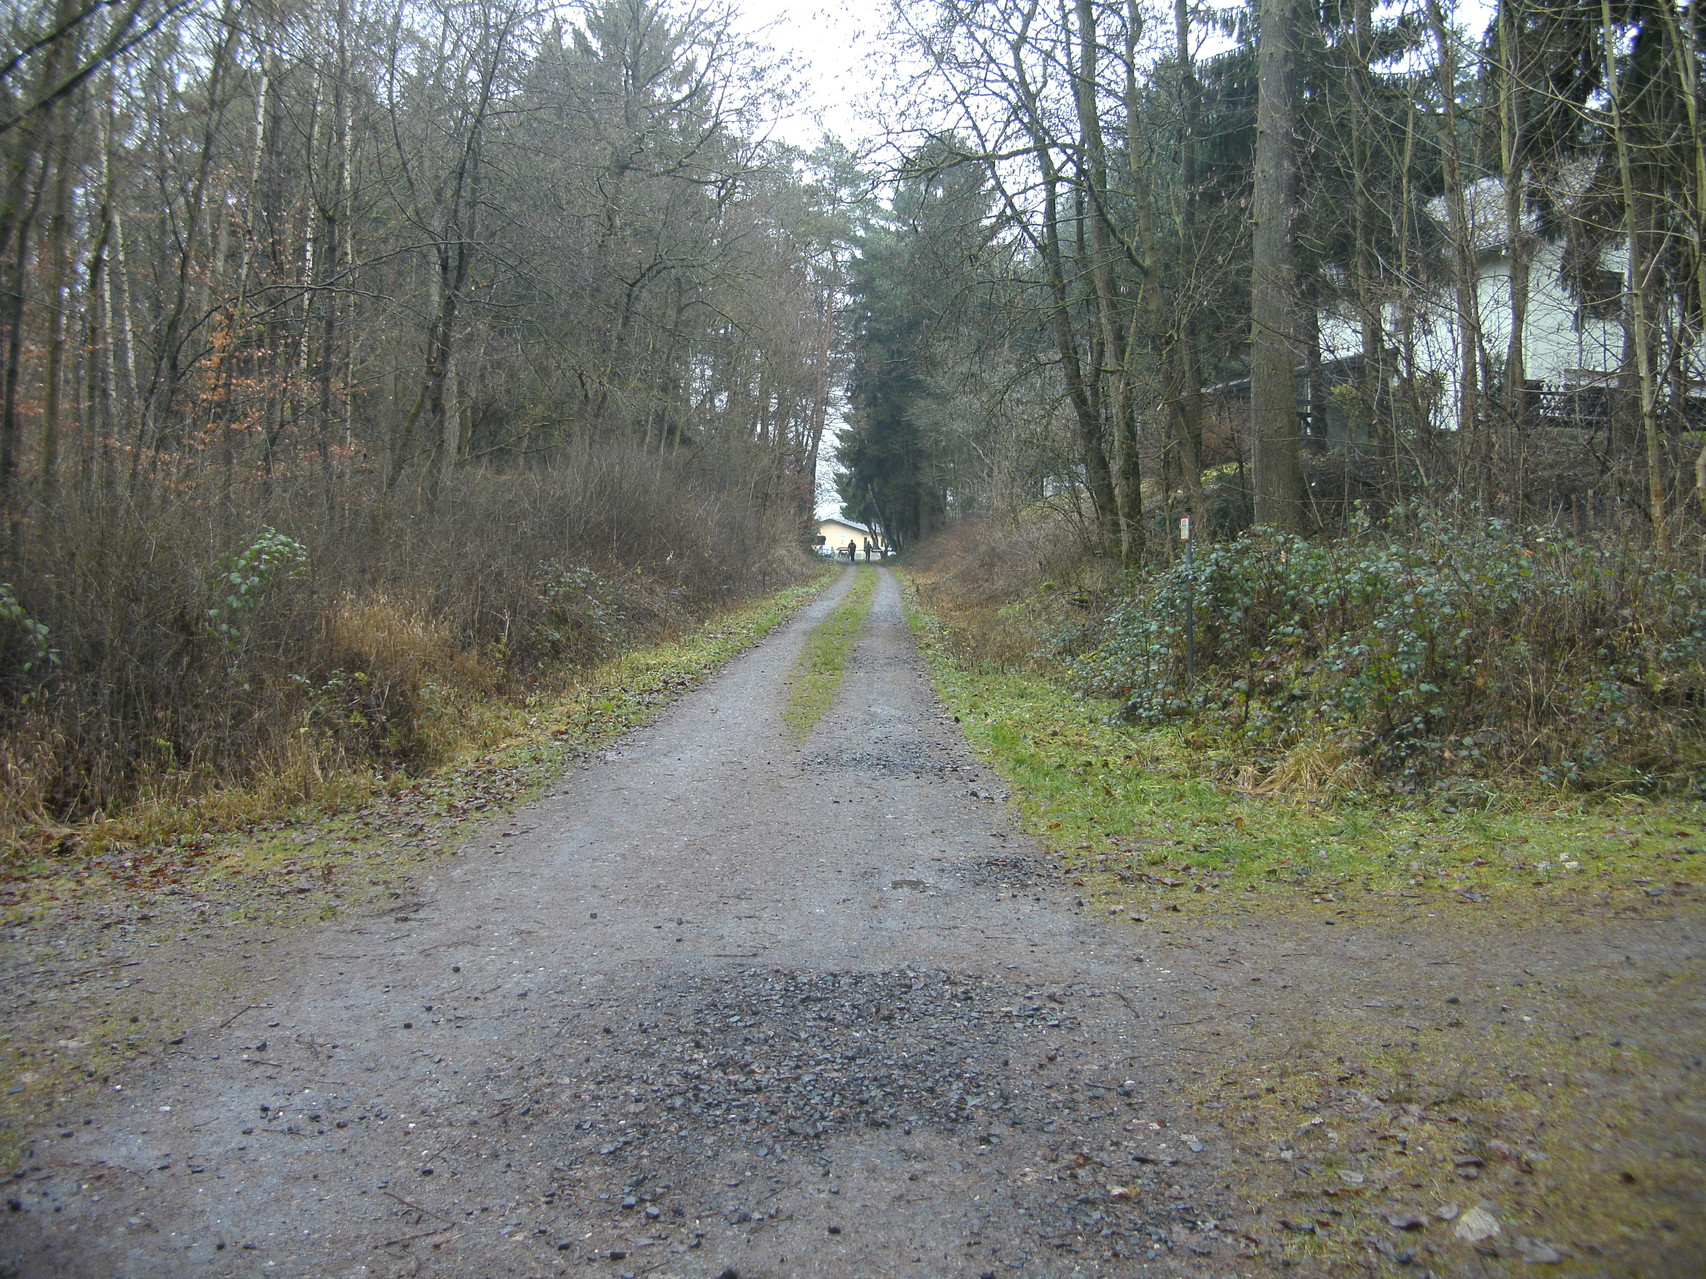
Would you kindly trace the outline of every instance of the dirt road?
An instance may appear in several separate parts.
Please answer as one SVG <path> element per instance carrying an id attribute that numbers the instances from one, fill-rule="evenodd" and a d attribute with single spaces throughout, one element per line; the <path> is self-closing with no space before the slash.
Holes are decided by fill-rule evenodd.
<path id="1" fill-rule="evenodd" d="M 1205 1141 L 1168 1103 L 1171 1063 L 1158 1047 L 1179 978 L 1081 919 L 1041 870 L 934 696 L 904 625 L 894 579 L 883 569 L 871 615 L 831 711 L 803 744 L 784 738 L 779 711 L 803 639 L 849 587 L 851 570 L 807 612 L 654 722 L 461 850 L 396 910 L 277 940 L 225 997 L 230 1020 L 188 1033 L 161 1067 L 114 1082 L 105 1105 L 38 1145 L 37 1171 L 15 1181 L 3 1252 L 18 1277 L 340 1276 L 927 1276 L 1247 1273 Z"/>

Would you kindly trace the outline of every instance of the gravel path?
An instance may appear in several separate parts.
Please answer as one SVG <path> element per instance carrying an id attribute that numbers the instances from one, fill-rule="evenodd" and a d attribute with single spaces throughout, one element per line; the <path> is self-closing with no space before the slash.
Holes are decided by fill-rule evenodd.
<path id="1" fill-rule="evenodd" d="M 888 570 L 832 710 L 802 745 L 781 734 L 784 683 L 806 635 L 848 589 L 852 570 L 800 617 L 645 728 L 461 850 L 397 910 L 283 938 L 224 996 L 229 1022 L 189 1033 L 162 1065 L 117 1082 L 104 1108 L 38 1144 L 37 1170 L 15 1180 L 1 1253 L 15 1277 L 492 1276 L 1009 1276 L 1247 1274 L 1214 1150 L 1168 1107 L 1172 1060 L 1163 1032 L 1182 980 L 1077 914 L 1033 849 L 1010 830 L 1000 797 L 933 696 Z"/>

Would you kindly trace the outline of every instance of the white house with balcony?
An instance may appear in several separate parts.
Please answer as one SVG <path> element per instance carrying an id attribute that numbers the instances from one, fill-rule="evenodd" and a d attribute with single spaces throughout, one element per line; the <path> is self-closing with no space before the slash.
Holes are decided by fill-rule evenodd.
<path id="1" fill-rule="evenodd" d="M 1523 332 L 1525 379 L 1542 421 L 1594 425 L 1606 418 L 1624 361 L 1628 256 L 1624 244 L 1607 247 L 1583 288 L 1572 290 L 1565 277 L 1565 242 L 1561 236 L 1541 236 L 1538 220 L 1529 215 L 1530 261 L 1527 307 Z M 1461 384 L 1459 294 L 1449 280 L 1384 300 L 1381 318 L 1394 375 L 1416 389 L 1428 421 L 1439 430 L 1457 426 Z M 1477 264 L 1475 295 L 1484 390 L 1496 390 L 1501 384 L 1512 324 L 1512 267 L 1503 184 L 1495 177 L 1473 183 L 1465 192 L 1465 223 Z M 1321 361 L 1330 381 L 1345 382 L 1362 361 L 1362 330 L 1357 316 L 1346 307 L 1320 314 Z M 1582 193 L 1593 171 L 1585 164 L 1568 172 L 1554 197 L 1566 211 Z M 1451 223 L 1444 196 L 1430 200 L 1425 213 L 1445 232 Z"/>

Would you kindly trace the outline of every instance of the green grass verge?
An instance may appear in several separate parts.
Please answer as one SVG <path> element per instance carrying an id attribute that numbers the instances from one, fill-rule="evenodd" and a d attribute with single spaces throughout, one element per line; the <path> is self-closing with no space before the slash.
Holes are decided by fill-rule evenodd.
<path id="1" fill-rule="evenodd" d="M 1353 893 L 1439 891 L 1470 898 L 1485 893 L 1630 892 L 1698 873 L 1705 861 L 1706 803 L 1634 796 L 1595 799 L 1539 786 L 1469 809 L 1453 804 L 1395 802 L 1396 797 L 1373 794 L 1323 801 L 1246 791 L 1219 778 L 1217 754 L 1176 725 L 1142 729 L 1113 721 L 1116 702 L 1083 696 L 1038 673 L 981 670 L 956 658 L 947 629 L 906 590 L 908 619 L 933 667 L 938 690 L 972 742 L 1007 779 L 1025 823 L 1110 909 L 1160 896 L 1174 905 L 1225 894 L 1276 893 L 1333 902 Z"/>
<path id="2" fill-rule="evenodd" d="M 876 570 L 868 564 L 857 569 L 857 575 L 846 597 L 812 633 L 789 678 L 790 690 L 781 715 L 787 732 L 795 740 L 804 739 L 828 709 L 845 672 L 846 663 L 869 613 L 876 579 Z"/>

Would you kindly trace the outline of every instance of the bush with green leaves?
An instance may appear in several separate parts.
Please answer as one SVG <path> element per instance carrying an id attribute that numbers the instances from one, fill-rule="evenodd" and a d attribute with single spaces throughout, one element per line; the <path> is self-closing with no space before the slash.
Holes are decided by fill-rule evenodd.
<path id="1" fill-rule="evenodd" d="M 603 658 L 618 650 L 627 636 L 628 624 L 616 586 L 589 567 L 552 561 L 542 566 L 540 590 L 545 606 L 538 627 L 548 649 L 556 655 L 579 658 Z"/>
<path id="2" fill-rule="evenodd" d="M 235 652 L 241 649 L 268 594 L 279 582 L 300 576 L 306 569 L 309 557 L 307 550 L 299 541 L 266 526 L 238 552 L 227 559 L 214 583 L 217 602 L 206 611 L 210 625 L 229 651 Z"/>
<path id="3" fill-rule="evenodd" d="M 1092 690 L 1123 699 L 1127 718 L 1146 723 L 1189 714 L 1223 729 L 1257 756 L 1272 756 L 1315 738 L 1347 743 L 1379 772 L 1413 786 L 1447 774 L 1521 767 L 1547 779 L 1594 785 L 1699 785 L 1706 744 L 1706 586 L 1697 574 L 1626 545 L 1602 546 L 1571 540 L 1557 531 L 1411 510 L 1380 531 L 1318 544 L 1267 532 L 1212 546 L 1189 567 L 1180 564 L 1138 582 L 1111 616 L 1098 645 L 1075 661 L 1078 674 Z M 1195 603 L 1196 687 L 1186 687 L 1184 617 L 1188 600 Z"/>
<path id="4" fill-rule="evenodd" d="M 0 664 L 0 671 L 9 668 L 19 674 L 39 673 L 59 660 L 57 651 L 50 646 L 50 627 L 26 611 L 18 600 L 10 583 L 0 583 Z"/>

